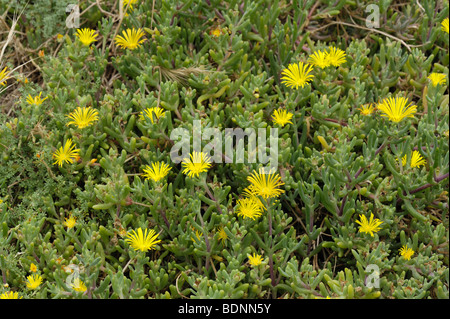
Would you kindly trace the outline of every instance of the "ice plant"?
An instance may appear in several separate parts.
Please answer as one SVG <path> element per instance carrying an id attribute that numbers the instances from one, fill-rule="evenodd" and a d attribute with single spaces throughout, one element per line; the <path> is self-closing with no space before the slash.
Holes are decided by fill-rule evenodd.
<path id="1" fill-rule="evenodd" d="M 399 254 L 405 258 L 406 260 L 410 260 L 411 258 L 414 254 L 414 250 L 410 248 L 409 249 L 407 245 L 403 245 L 399 250 Z"/>
<path id="2" fill-rule="evenodd" d="M 313 69 L 311 65 L 303 62 L 298 62 L 300 63 L 289 64 L 288 68 L 283 70 L 282 73 L 283 77 L 281 77 L 282 83 L 289 87 L 295 87 L 297 90 L 299 86 L 303 88 L 305 84 L 312 80 L 314 76 L 311 73 Z"/>
<path id="3" fill-rule="evenodd" d="M 88 289 L 87 288 L 83 281 L 82 281 L 77 277 L 76 279 L 75 277 L 73 284 L 71 284 L 72 289 L 78 292 L 84 292 Z"/>
<path id="4" fill-rule="evenodd" d="M 373 238 L 373 234 L 374 232 L 378 232 L 381 228 L 382 227 L 378 227 L 384 222 L 377 219 L 378 218 L 373 219 L 374 215 L 371 213 L 369 221 L 367 220 L 366 216 L 361 214 L 360 217 L 360 221 L 356 220 L 356 224 L 357 223 L 360 225 L 359 232 L 364 233 L 369 233 Z"/>
<path id="5" fill-rule="evenodd" d="M 42 99 L 41 96 L 42 92 L 40 92 L 39 95 L 34 97 L 34 98 L 29 94 L 27 98 L 27 103 L 29 103 L 31 105 L 35 104 L 34 105 L 38 106 L 42 104 L 44 100 L 45 100 L 49 97 L 46 97 Z"/>
<path id="6" fill-rule="evenodd" d="M 327 57 L 329 64 L 337 67 L 346 62 L 346 55 L 345 51 L 335 47 L 331 47 L 328 52 Z"/>
<path id="7" fill-rule="evenodd" d="M 150 179 L 156 182 L 157 182 L 165 177 L 171 169 L 171 167 L 167 164 L 163 162 L 155 162 L 157 163 L 152 163 L 150 168 L 148 164 L 143 170 L 145 174 L 142 174 L 147 180 Z"/>
<path id="8" fill-rule="evenodd" d="M 416 150 L 412 152 L 410 166 L 412 168 L 419 167 L 426 164 L 426 160 L 422 157 L 419 151 Z M 406 164 L 407 159 L 407 155 L 404 155 L 402 159 L 402 165 L 405 166 Z"/>
<path id="9" fill-rule="evenodd" d="M 27 277 L 27 281 L 26 284 L 27 288 L 32 290 L 36 289 L 40 286 L 42 282 L 42 278 L 40 275 L 36 274 L 35 275 L 31 275 Z"/>
<path id="10" fill-rule="evenodd" d="M 7 71 L 7 67 L 6 67 L 1 71 L 0 72 L 0 85 L 5 86 L 6 84 L 6 80 L 10 78 L 9 76 L 8 78 L 9 73 Z"/>
<path id="11" fill-rule="evenodd" d="M 288 123 L 292 124 L 291 120 L 293 116 L 293 114 L 284 110 L 275 110 L 272 117 L 273 121 L 282 127 Z"/>
<path id="12" fill-rule="evenodd" d="M 139 250 L 145 252 L 149 250 L 154 249 L 154 246 L 161 241 L 157 239 L 159 234 L 157 234 L 153 229 L 151 230 L 146 229 L 143 232 L 142 228 L 137 228 L 137 232 L 134 230 L 126 236 L 128 237 L 124 240 L 129 243 L 132 248 L 137 251 Z"/>
<path id="13" fill-rule="evenodd" d="M 449 33 L 449 18 L 445 18 L 441 23 L 441 30 L 447 33 Z"/>
<path id="14" fill-rule="evenodd" d="M 136 28 L 130 29 L 128 28 L 127 30 L 122 32 L 123 36 L 117 35 L 115 38 L 115 43 L 120 47 L 128 49 L 133 50 L 139 47 L 146 39 L 140 39 L 144 36 L 144 32 L 141 28 L 135 29 Z"/>
<path id="15" fill-rule="evenodd" d="M 262 256 L 258 254 L 258 255 L 255 253 L 252 254 L 254 255 L 248 255 L 249 263 L 252 267 L 254 267 L 259 266 L 262 262 Z"/>
<path id="16" fill-rule="evenodd" d="M 369 103 L 369 104 L 362 105 L 358 110 L 360 110 L 360 113 L 365 116 L 368 116 L 374 113 L 375 109 L 372 104 L 373 103 Z"/>
<path id="17" fill-rule="evenodd" d="M 162 116 L 164 116 L 165 112 L 163 108 L 159 107 L 150 107 L 152 108 L 148 108 L 143 111 L 140 112 L 140 118 L 141 120 L 145 120 L 145 118 L 149 118 L 152 124 L 154 124 L 154 117 L 153 117 L 154 115 L 156 119 L 158 119 Z"/>
<path id="18" fill-rule="evenodd" d="M 261 216 L 262 212 L 262 209 L 258 199 L 254 197 L 245 197 L 247 198 L 239 199 L 237 202 L 238 207 L 236 208 L 237 214 L 238 216 L 242 216 L 244 219 L 249 218 L 253 220 Z"/>
<path id="19" fill-rule="evenodd" d="M 96 31 L 89 28 L 84 28 L 82 29 L 77 29 L 77 31 L 76 35 L 79 39 L 82 44 L 86 46 L 88 46 L 92 43 L 96 41 L 96 37 L 99 35 L 94 33 Z"/>
<path id="20" fill-rule="evenodd" d="M 309 56 L 308 62 L 313 65 L 319 67 L 323 69 L 329 66 L 330 66 L 330 62 L 328 58 L 328 54 L 327 52 L 323 52 L 319 50 Z"/>
<path id="21" fill-rule="evenodd" d="M 74 112 L 73 112 L 66 116 L 67 117 L 72 120 L 66 124 L 67 126 L 71 125 L 75 125 L 79 128 L 81 129 L 86 127 L 98 120 L 98 111 L 95 109 L 91 107 L 77 107 Z"/>
<path id="22" fill-rule="evenodd" d="M 219 37 L 222 33 L 221 29 L 218 27 L 215 28 L 210 31 L 210 35 L 214 36 L 215 37 Z"/>
<path id="23" fill-rule="evenodd" d="M 190 153 L 190 159 L 188 158 L 184 158 L 182 163 L 181 163 L 184 168 L 183 173 L 188 175 L 190 177 L 199 176 L 200 173 L 205 172 L 211 167 L 211 160 L 206 154 L 206 153 L 194 151 L 191 155 Z"/>
<path id="24" fill-rule="evenodd" d="M 22 299 L 22 297 L 19 298 L 18 292 L 9 291 L 11 292 L 6 292 L 0 295 L 0 299 Z"/>
<path id="25" fill-rule="evenodd" d="M 446 75 L 441 73 L 431 73 L 428 77 L 428 78 L 431 82 L 433 86 L 437 86 L 439 84 L 444 85 L 446 82 Z"/>
<path id="26" fill-rule="evenodd" d="M 63 148 L 62 145 L 58 150 L 53 153 L 53 157 L 56 161 L 52 164 L 58 164 L 61 168 L 64 162 L 69 163 L 73 163 L 79 156 L 79 149 L 75 149 L 76 145 L 72 143 L 72 139 L 68 139 L 65 144 Z"/>
<path id="27" fill-rule="evenodd" d="M 274 197 L 277 197 L 283 193 L 284 193 L 284 190 L 280 189 L 280 186 L 284 185 L 278 173 L 274 173 L 264 174 L 264 169 L 260 168 L 259 172 L 253 171 L 251 175 L 246 179 L 251 183 L 246 192 L 255 196 L 260 196 L 266 199 Z"/>
<path id="28" fill-rule="evenodd" d="M 378 109 L 382 112 L 381 116 L 387 117 L 390 121 L 398 123 L 405 118 L 409 117 L 413 117 L 417 110 L 416 106 L 411 103 L 408 104 L 408 100 L 403 97 L 397 97 L 395 98 L 391 97 L 385 99 L 377 105 L 377 109 Z"/>
<path id="29" fill-rule="evenodd" d="M 71 215 L 70 213 L 69 218 L 65 218 L 65 222 L 62 224 L 65 226 L 69 229 L 73 228 L 74 226 L 75 228 L 76 222 L 76 218 L 72 216 L 72 213 Z"/>

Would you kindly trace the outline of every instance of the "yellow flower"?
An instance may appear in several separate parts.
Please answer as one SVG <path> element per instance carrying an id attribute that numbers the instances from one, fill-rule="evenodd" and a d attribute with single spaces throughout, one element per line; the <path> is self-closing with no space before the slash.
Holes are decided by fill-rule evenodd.
<path id="1" fill-rule="evenodd" d="M 433 86 L 437 86 L 439 84 L 443 85 L 446 84 L 446 75 L 441 73 L 432 73 L 427 77 L 429 78 Z"/>
<path id="2" fill-rule="evenodd" d="M 226 232 L 225 231 L 223 226 L 220 226 L 219 229 L 218 235 L 218 239 L 222 241 L 222 244 L 224 244 L 224 243 L 228 238 L 228 236 Z"/>
<path id="3" fill-rule="evenodd" d="M 181 163 L 184 168 L 183 173 L 188 175 L 190 177 L 199 176 L 200 173 L 205 172 L 211 167 L 211 159 L 205 154 L 207 153 L 199 152 L 195 152 L 194 150 L 193 154 L 190 154 L 190 159 L 188 158 L 184 158 L 182 163 Z"/>
<path id="4" fill-rule="evenodd" d="M 375 110 L 375 109 L 371 103 L 368 104 L 360 106 L 362 107 L 357 109 L 360 110 L 361 114 L 365 116 L 371 115 Z"/>
<path id="5" fill-rule="evenodd" d="M 27 277 L 26 287 L 32 290 L 33 290 L 37 288 L 41 285 L 42 281 L 42 277 L 41 276 L 36 274 L 37 275 L 31 275 Z"/>
<path id="6" fill-rule="evenodd" d="M 399 250 L 400 253 L 398 253 L 406 259 L 406 260 L 410 260 L 411 258 L 414 254 L 414 250 L 413 250 L 406 245 L 403 245 Z"/>
<path id="7" fill-rule="evenodd" d="M 332 65 L 337 67 L 344 63 L 346 63 L 346 57 L 345 59 L 346 54 L 345 51 L 342 50 L 335 47 L 331 47 L 327 55 L 328 62 Z"/>
<path id="8" fill-rule="evenodd" d="M 77 29 L 77 31 L 76 35 L 82 43 L 83 45 L 88 46 L 93 42 L 97 41 L 96 38 L 99 35 L 94 33 L 96 31 L 89 28 L 84 28 L 82 29 Z"/>
<path id="9" fill-rule="evenodd" d="M 194 239 L 194 237 L 191 237 L 191 240 L 194 242 L 198 242 L 200 241 L 202 236 L 203 236 L 203 233 L 199 231 L 193 227 L 191 227 L 192 231 L 195 231 L 195 238 L 197 239 Z"/>
<path id="10" fill-rule="evenodd" d="M 380 103 L 378 104 L 377 108 L 382 112 L 381 116 L 388 117 L 390 121 L 399 123 L 402 120 L 407 117 L 413 117 L 417 110 L 415 105 L 410 106 L 412 103 L 407 104 L 408 100 L 403 97 L 398 97 L 394 98 L 390 97 L 385 99 Z"/>
<path id="11" fill-rule="evenodd" d="M 123 3 L 123 8 L 125 9 L 128 5 L 129 2 L 129 7 L 130 11 L 133 11 L 134 10 L 133 5 L 137 3 L 137 0 L 124 0 Z"/>
<path id="12" fill-rule="evenodd" d="M 419 151 L 416 150 L 412 152 L 410 166 L 412 168 L 419 167 L 426 164 L 426 160 L 422 157 Z M 406 166 L 407 155 L 404 155 L 402 159 L 402 166 Z"/>
<path id="13" fill-rule="evenodd" d="M 78 292 L 84 292 L 88 289 L 87 288 L 83 281 L 81 281 L 78 277 L 74 279 L 74 283 L 70 285 L 73 289 L 74 290 Z"/>
<path id="14" fill-rule="evenodd" d="M 447 33 L 449 33 L 449 18 L 445 18 L 441 23 L 441 30 Z"/>
<path id="15" fill-rule="evenodd" d="M 240 199 L 236 202 L 238 206 L 236 210 L 238 216 L 242 216 L 244 219 L 249 218 L 253 220 L 254 220 L 262 215 L 262 209 L 258 198 L 254 197 L 245 197 L 247 198 Z"/>
<path id="16" fill-rule="evenodd" d="M 139 39 L 144 36 L 144 31 L 140 28 L 136 30 L 134 27 L 133 29 L 126 29 L 128 30 L 122 32 L 123 36 L 117 35 L 115 38 L 116 45 L 120 47 L 125 48 L 132 50 L 136 49 L 136 48 L 140 47 L 140 44 L 144 42 L 146 39 Z"/>
<path id="17" fill-rule="evenodd" d="M 157 240 L 158 234 L 153 230 L 149 230 L 147 229 L 143 232 L 142 228 L 137 228 L 137 232 L 133 230 L 132 232 L 127 235 L 125 241 L 129 243 L 134 250 L 139 250 L 145 252 L 149 250 L 154 249 L 154 246 L 162 240 Z"/>
<path id="18" fill-rule="evenodd" d="M 7 72 L 7 67 L 5 67 L 0 73 L 0 85 L 5 86 L 6 84 L 6 80 L 10 78 L 8 75 L 10 74 L 8 73 Z"/>
<path id="19" fill-rule="evenodd" d="M 295 87 L 296 90 L 299 86 L 303 88 L 305 84 L 312 80 L 314 76 L 310 74 L 313 70 L 311 65 L 306 63 L 300 62 L 299 63 L 289 64 L 288 68 L 283 70 L 282 73 L 283 77 L 281 77 L 283 83 L 288 87 Z"/>
<path id="20" fill-rule="evenodd" d="M 210 34 L 215 37 L 219 37 L 222 33 L 220 28 L 218 27 L 214 28 L 214 29 L 210 31 Z"/>
<path id="21" fill-rule="evenodd" d="M 255 267 L 261 264 L 262 262 L 262 256 L 258 254 L 253 253 L 253 255 L 248 255 L 249 263 L 252 267 Z"/>
<path id="22" fill-rule="evenodd" d="M 30 272 L 37 272 L 37 266 L 33 263 L 31 263 L 30 268 Z"/>
<path id="23" fill-rule="evenodd" d="M 22 297 L 19 298 L 19 296 L 17 292 L 15 292 L 9 291 L 11 292 L 6 292 L 0 295 L 0 299 L 22 299 Z"/>
<path id="24" fill-rule="evenodd" d="M 281 178 L 278 173 L 274 173 L 264 174 L 264 171 L 261 167 L 258 174 L 255 170 L 247 179 L 251 184 L 246 192 L 255 196 L 260 196 L 266 199 L 268 198 L 277 197 L 285 191 L 278 187 L 285 184 L 281 180 Z"/>
<path id="25" fill-rule="evenodd" d="M 65 222 L 62 224 L 65 226 L 69 229 L 73 228 L 74 226 L 75 228 L 76 222 L 76 218 L 71 215 L 73 214 L 69 214 L 69 218 L 65 218 Z"/>
<path id="26" fill-rule="evenodd" d="M 364 233 L 368 233 L 373 237 L 373 232 L 378 232 L 381 228 L 382 227 L 378 227 L 384 222 L 377 219 L 378 218 L 373 219 L 374 215 L 371 213 L 369 222 L 366 217 L 367 216 L 361 215 L 360 216 L 360 221 L 356 220 L 356 224 L 357 223 L 360 225 L 359 232 Z"/>
<path id="27" fill-rule="evenodd" d="M 330 66 L 330 62 L 328 58 L 328 53 L 318 50 L 311 55 L 310 56 L 308 60 L 309 63 L 315 66 L 322 68 L 322 69 L 327 67 Z"/>
<path id="28" fill-rule="evenodd" d="M 142 175 L 147 179 L 151 179 L 156 182 L 157 182 L 165 177 L 171 169 L 168 164 L 166 164 L 163 162 L 155 162 L 157 163 L 152 163 L 152 167 L 148 166 L 150 165 L 146 165 L 146 167 L 142 170 L 146 173 Z"/>
<path id="29" fill-rule="evenodd" d="M 66 126 L 68 126 L 72 124 L 77 126 L 81 129 L 86 127 L 98 120 L 98 111 L 95 109 L 89 106 L 90 107 L 82 107 L 84 108 L 78 107 L 75 109 L 76 110 L 65 117 L 67 117 L 72 120 L 67 123 Z"/>
<path id="30" fill-rule="evenodd" d="M 293 114 L 284 110 L 275 110 L 272 117 L 274 122 L 283 127 L 285 125 L 288 123 L 292 124 L 291 120 L 293 116 Z"/>
<path id="31" fill-rule="evenodd" d="M 154 121 L 153 114 L 157 120 L 158 119 L 162 116 L 164 116 L 165 112 L 163 108 L 159 107 L 150 107 L 152 108 L 148 108 L 141 112 L 140 113 L 140 118 L 141 120 L 145 120 L 145 118 L 149 118 L 152 124 L 154 124 Z"/>
<path id="32" fill-rule="evenodd" d="M 58 163 L 59 166 L 62 166 L 64 162 L 69 163 L 73 163 L 75 159 L 79 156 L 79 149 L 73 149 L 77 146 L 76 145 L 72 145 L 72 140 L 68 139 L 65 144 L 64 147 L 60 147 L 54 154 L 53 152 L 53 158 L 57 160 L 52 164 L 54 164 Z"/>
<path id="33" fill-rule="evenodd" d="M 47 99 L 48 97 L 43 98 L 45 99 L 41 99 L 41 96 L 42 92 L 40 92 L 39 95 L 34 97 L 34 98 L 29 94 L 27 98 L 27 103 L 31 104 L 29 105 L 33 105 L 33 104 L 37 106 L 41 105 L 43 101 Z"/>

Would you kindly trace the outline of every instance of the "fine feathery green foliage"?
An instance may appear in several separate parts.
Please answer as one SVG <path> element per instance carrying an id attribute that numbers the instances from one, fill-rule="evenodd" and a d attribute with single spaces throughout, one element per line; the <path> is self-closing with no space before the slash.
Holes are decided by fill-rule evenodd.
<path id="1" fill-rule="evenodd" d="M 33 2 L 0 0 L 0 296 L 26 298 L 357 298 L 449 298 L 449 198 L 449 75 L 448 1 L 380 1 L 341 0 L 311 1 L 258 0 L 254 1 L 180 0 L 79 1 L 80 28 L 68 28 L 66 8 L 71 1 L 42 0 Z M 251 137 L 237 141 L 227 151 L 227 129 L 258 132 L 257 150 L 250 148 Z M 208 157 L 194 153 L 189 161 L 175 162 L 172 150 L 177 146 L 187 147 L 191 155 L 199 134 L 203 134 L 199 147 Z M 275 147 L 275 168 L 270 175 L 258 173 L 266 164 L 260 154 L 270 154 Z M 207 136 L 207 129 L 216 129 L 214 136 Z M 187 132 L 177 141 L 175 132 Z M 244 145 L 243 161 L 237 160 Z"/>

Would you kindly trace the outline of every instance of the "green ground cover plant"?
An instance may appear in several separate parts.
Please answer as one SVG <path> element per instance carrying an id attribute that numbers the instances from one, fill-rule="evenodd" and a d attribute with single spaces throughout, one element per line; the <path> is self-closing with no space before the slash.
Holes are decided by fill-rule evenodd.
<path id="1" fill-rule="evenodd" d="M 0 1 L 0 298 L 36 299 L 199 298 L 286 299 L 449 299 L 449 78 L 449 1 L 275 0 L 159 0 L 72 1 L 68 0 Z M 247 133 L 242 139 L 227 135 L 228 131 Z"/>

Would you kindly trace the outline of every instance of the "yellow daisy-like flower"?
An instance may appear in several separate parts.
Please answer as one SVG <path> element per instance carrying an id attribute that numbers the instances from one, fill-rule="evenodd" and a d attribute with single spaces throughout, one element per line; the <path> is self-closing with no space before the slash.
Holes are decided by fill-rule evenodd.
<path id="1" fill-rule="evenodd" d="M 157 182 L 165 177 L 171 169 L 168 164 L 166 164 L 162 162 L 151 163 L 152 167 L 151 167 L 147 164 L 146 166 L 143 170 L 146 174 L 142 174 L 146 179 L 150 179 L 156 182 Z"/>
<path id="2" fill-rule="evenodd" d="M 449 18 L 445 18 L 441 23 L 441 30 L 447 33 L 449 33 Z"/>
<path id="3" fill-rule="evenodd" d="M 82 29 L 77 29 L 77 31 L 76 35 L 79 39 L 82 44 L 86 46 L 88 46 L 92 43 L 96 41 L 96 37 L 99 35 L 94 33 L 96 31 L 89 28 L 84 28 Z"/>
<path id="4" fill-rule="evenodd" d="M 262 209 L 259 201 L 260 200 L 255 197 L 245 197 L 247 198 L 239 199 L 237 202 L 238 208 L 237 206 L 236 211 L 238 216 L 242 216 L 244 219 L 249 218 L 253 220 L 260 217 L 262 214 Z"/>
<path id="5" fill-rule="evenodd" d="M 361 114 L 365 116 L 368 116 L 374 113 L 375 109 L 372 104 L 373 103 L 368 103 L 370 104 L 363 105 L 359 108 L 357 109 L 360 110 Z"/>
<path id="6" fill-rule="evenodd" d="M 69 229 L 73 228 L 74 226 L 75 228 L 76 222 L 76 218 L 71 215 L 73 214 L 69 214 L 69 218 L 65 218 L 65 220 L 63 224 L 65 226 Z"/>
<path id="7" fill-rule="evenodd" d="M 205 154 L 207 153 L 199 152 L 195 152 L 194 150 L 193 154 L 190 154 L 190 159 L 188 158 L 184 158 L 182 163 L 181 163 L 184 168 L 183 173 L 188 175 L 190 177 L 199 176 L 200 173 L 205 172 L 211 167 L 211 159 Z"/>
<path id="8" fill-rule="evenodd" d="M 219 228 L 218 235 L 218 239 L 222 241 L 222 243 L 223 245 L 228 238 L 228 236 L 226 232 L 225 231 L 223 226 L 220 226 Z"/>
<path id="9" fill-rule="evenodd" d="M 134 230 L 126 236 L 128 237 L 124 240 L 129 243 L 134 250 L 139 250 L 145 252 L 149 250 L 154 249 L 154 246 L 161 241 L 156 238 L 159 236 L 153 229 L 151 230 L 145 229 L 144 233 L 142 229 L 138 227 L 137 232 Z"/>
<path id="10" fill-rule="evenodd" d="M 374 232 L 378 232 L 381 228 L 382 227 L 378 227 L 384 222 L 377 219 L 378 218 L 373 219 L 374 215 L 371 213 L 369 221 L 367 220 L 366 216 L 365 216 L 361 214 L 360 217 L 360 221 L 356 220 L 356 224 L 357 223 L 360 225 L 359 232 L 364 233 L 369 233 L 373 238 L 373 234 Z"/>
<path id="11" fill-rule="evenodd" d="M 293 116 L 293 114 L 284 110 L 275 110 L 272 117 L 273 121 L 282 127 L 288 123 L 292 124 L 291 120 Z"/>
<path id="12" fill-rule="evenodd" d="M 215 37 L 219 37 L 222 33 L 221 29 L 218 27 L 215 28 L 210 31 L 210 35 L 214 36 Z"/>
<path id="13" fill-rule="evenodd" d="M 42 92 L 40 92 L 39 95 L 34 97 L 34 98 L 29 94 L 27 98 L 27 103 L 29 103 L 30 105 L 34 105 L 33 104 L 37 106 L 41 105 L 48 97 L 41 99 L 41 96 Z"/>
<path id="14" fill-rule="evenodd" d="M 446 84 L 446 75 L 441 73 L 431 73 L 428 77 L 428 78 L 431 82 L 433 86 L 437 86 L 439 84 L 443 85 Z"/>
<path id="15" fill-rule="evenodd" d="M 151 123 L 154 124 L 154 116 L 157 120 L 158 119 L 162 116 L 164 116 L 165 112 L 163 108 L 159 107 L 150 107 L 152 108 L 148 108 L 141 112 L 140 113 L 140 118 L 141 120 L 145 120 L 146 118 L 150 119 Z"/>
<path id="16" fill-rule="evenodd" d="M 419 151 L 415 150 L 416 151 L 413 151 L 411 158 L 410 167 L 412 168 L 419 167 L 426 164 L 426 160 L 422 157 Z M 402 159 L 402 165 L 405 166 L 406 166 L 407 155 L 404 155 Z"/>
<path id="17" fill-rule="evenodd" d="M 95 109 L 91 107 L 77 107 L 74 112 L 73 112 L 66 116 L 67 117 L 72 120 L 67 123 L 66 126 L 72 125 L 76 125 L 77 127 L 81 129 L 86 127 L 98 120 L 98 111 Z"/>
<path id="18" fill-rule="evenodd" d="M 38 270 L 36 265 L 33 263 L 31 263 L 30 268 L 30 272 L 37 272 L 37 270 Z"/>
<path id="19" fill-rule="evenodd" d="M 10 78 L 8 75 L 10 74 L 7 71 L 7 67 L 6 67 L 1 71 L 0 72 L 0 85 L 5 86 L 6 84 L 6 80 Z"/>
<path id="20" fill-rule="evenodd" d="M 399 254 L 405 258 L 406 260 L 410 260 L 411 258 L 414 254 L 414 250 L 410 248 L 409 249 L 407 245 L 403 245 L 399 250 Z"/>
<path id="21" fill-rule="evenodd" d="M 83 281 L 81 281 L 78 277 L 74 279 L 74 283 L 72 284 L 71 285 L 72 289 L 78 292 L 84 292 L 88 289 L 87 288 Z"/>
<path id="22" fill-rule="evenodd" d="M 125 9 L 128 5 L 129 2 L 129 7 L 130 11 L 133 11 L 134 10 L 133 5 L 137 3 L 137 0 L 124 0 L 123 3 L 123 8 Z"/>
<path id="23" fill-rule="evenodd" d="M 53 158 L 57 160 L 52 164 L 56 164 L 56 163 L 60 166 L 62 166 L 64 162 L 68 163 L 72 163 L 79 157 L 79 153 L 80 149 L 75 149 L 76 145 L 72 144 L 72 140 L 68 139 L 65 144 L 64 147 L 60 147 L 54 154 L 53 152 Z"/>
<path id="24" fill-rule="evenodd" d="M 264 174 L 264 169 L 260 168 L 259 173 L 255 171 L 246 179 L 252 184 L 249 187 L 247 192 L 256 196 L 260 196 L 265 199 L 275 197 L 277 197 L 285 191 L 279 188 L 279 187 L 285 184 L 281 180 L 281 178 L 278 173 L 274 173 Z"/>
<path id="25" fill-rule="evenodd" d="M 117 35 L 115 38 L 116 45 L 120 47 L 125 48 L 132 50 L 133 50 L 139 47 L 146 39 L 140 39 L 144 36 L 144 32 L 141 28 L 137 29 L 137 31 L 134 27 L 133 29 L 126 29 L 128 30 L 122 32 L 123 36 Z"/>
<path id="26" fill-rule="evenodd" d="M 403 97 L 398 97 L 394 98 L 390 97 L 385 99 L 380 103 L 378 104 L 377 108 L 382 112 L 381 116 L 388 117 L 390 121 L 398 123 L 405 118 L 409 117 L 413 117 L 417 110 L 416 106 L 411 103 L 408 104 L 408 100 Z"/>
<path id="27" fill-rule="evenodd" d="M 327 52 L 323 52 L 319 50 L 310 55 L 310 56 L 308 60 L 309 63 L 315 66 L 322 68 L 322 69 L 327 67 L 330 66 L 330 62 L 328 58 L 328 54 Z"/>
<path id="28" fill-rule="evenodd" d="M 36 289 L 41 285 L 42 281 L 42 277 L 40 275 L 34 274 L 36 275 L 31 275 L 27 277 L 27 281 L 26 284 L 27 288 L 32 290 Z"/>
<path id="29" fill-rule="evenodd" d="M 262 256 L 258 254 L 258 255 L 255 253 L 252 254 L 254 255 L 248 255 L 249 263 L 252 267 L 254 267 L 259 266 L 262 262 Z"/>
<path id="30" fill-rule="evenodd" d="M 331 47 L 329 50 L 328 54 L 327 52 L 327 57 L 329 64 L 337 67 L 344 63 L 346 63 L 346 55 L 345 51 L 335 47 Z"/>
<path id="31" fill-rule="evenodd" d="M 11 292 L 6 292 L 0 295 L 0 299 L 22 299 L 22 297 L 19 298 L 18 292 L 14 292 L 10 291 Z"/>
<path id="32" fill-rule="evenodd" d="M 283 77 L 281 77 L 283 83 L 288 87 L 295 87 L 296 90 L 299 86 L 303 88 L 305 84 L 312 80 L 314 76 L 311 73 L 313 69 L 311 65 L 306 63 L 300 62 L 299 63 L 289 64 L 288 68 L 283 70 L 282 73 Z"/>
<path id="33" fill-rule="evenodd" d="M 192 231 L 196 232 L 195 233 L 195 240 L 194 237 L 189 238 L 194 242 L 199 242 L 201 239 L 203 235 L 204 234 L 193 227 L 191 227 Z"/>

